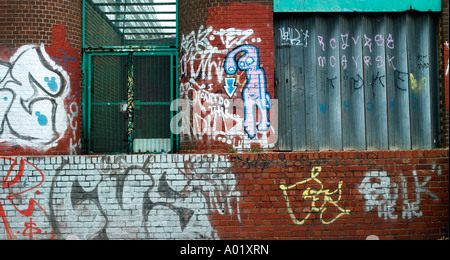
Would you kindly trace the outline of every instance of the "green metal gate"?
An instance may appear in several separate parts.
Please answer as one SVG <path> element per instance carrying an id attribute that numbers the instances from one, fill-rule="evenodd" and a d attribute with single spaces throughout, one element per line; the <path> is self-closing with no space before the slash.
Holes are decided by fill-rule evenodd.
<path id="1" fill-rule="evenodd" d="M 175 150 L 176 141 L 170 130 L 170 122 L 173 115 L 169 108 L 176 95 L 176 70 L 177 53 L 171 52 L 130 52 L 126 51 L 118 53 L 92 53 L 87 55 L 87 91 L 88 95 L 85 114 L 88 118 L 87 148 L 90 153 L 152 153 L 171 152 Z"/>
<path id="2" fill-rule="evenodd" d="M 130 153 L 149 153 L 176 152 L 177 138 L 171 133 L 170 124 L 173 115 L 170 109 L 171 103 L 177 98 L 178 24 L 178 0 L 83 0 L 83 60 L 84 82 L 83 103 L 83 131 L 85 147 L 88 153 L 101 154 Z"/>

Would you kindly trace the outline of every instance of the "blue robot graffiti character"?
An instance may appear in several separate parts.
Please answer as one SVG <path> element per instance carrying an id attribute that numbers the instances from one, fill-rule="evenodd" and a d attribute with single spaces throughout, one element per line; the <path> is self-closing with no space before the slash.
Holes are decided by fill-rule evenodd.
<path id="1" fill-rule="evenodd" d="M 260 66 L 260 60 L 258 48 L 252 45 L 241 45 L 228 53 L 224 64 L 227 75 L 234 75 L 239 70 L 246 72 L 247 84 L 243 90 L 244 108 L 244 113 L 245 117 L 244 122 L 244 128 L 246 132 L 251 139 L 255 138 L 257 133 L 256 128 L 257 115 L 254 111 L 254 105 L 259 109 L 261 120 L 257 127 L 257 131 L 265 131 L 269 128 L 271 123 L 268 118 L 268 113 L 270 109 L 271 97 L 266 91 L 266 79 L 264 70 Z"/>

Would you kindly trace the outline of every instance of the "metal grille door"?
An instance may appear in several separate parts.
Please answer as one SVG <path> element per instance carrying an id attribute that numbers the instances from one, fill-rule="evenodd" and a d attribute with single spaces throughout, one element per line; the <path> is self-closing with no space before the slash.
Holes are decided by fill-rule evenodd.
<path id="1" fill-rule="evenodd" d="M 149 152 L 167 152 L 172 151 L 172 141 L 170 127 L 171 114 L 170 107 L 173 96 L 173 60 L 171 56 L 153 55 L 151 56 L 135 56 L 134 61 L 135 114 L 135 122 L 133 151 L 136 153 Z"/>
<path id="2" fill-rule="evenodd" d="M 89 118 L 88 122 L 89 126 L 88 147 L 90 153 L 151 153 L 172 152 L 174 148 L 174 137 L 170 130 L 170 123 L 172 116 L 170 105 L 175 96 L 176 63 L 176 54 L 166 53 L 121 53 L 119 54 L 89 54 L 88 59 L 89 68 L 88 90 L 90 94 L 88 100 Z"/>
<path id="3" fill-rule="evenodd" d="M 127 56 L 92 56 L 91 59 L 90 96 L 90 132 L 90 152 L 97 153 L 127 153 L 127 118 L 123 108 L 126 106 L 127 94 L 127 78 L 126 72 Z"/>

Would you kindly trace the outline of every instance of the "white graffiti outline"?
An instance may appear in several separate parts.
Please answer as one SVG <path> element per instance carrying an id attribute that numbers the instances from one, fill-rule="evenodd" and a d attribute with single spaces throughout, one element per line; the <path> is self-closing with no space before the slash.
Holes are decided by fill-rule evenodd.
<path id="1" fill-rule="evenodd" d="M 15 52 L 7 63 L 0 63 L 0 141 L 5 141 L 17 145 L 34 148 L 38 147 L 45 151 L 57 145 L 58 141 L 62 139 L 66 130 L 68 129 L 69 123 L 65 109 L 64 102 L 70 91 L 70 79 L 67 73 L 62 67 L 57 65 L 46 52 L 44 45 L 27 45 L 21 47 Z"/>
<path id="2" fill-rule="evenodd" d="M 439 197 L 426 188 L 426 186 L 432 178 L 430 175 L 426 176 L 422 182 L 419 182 L 417 171 L 412 172 L 415 188 L 413 194 L 415 194 L 415 201 L 409 201 L 408 194 L 407 180 L 403 174 L 400 174 L 401 183 L 394 182 L 388 175 L 386 171 L 374 171 L 366 173 L 365 177 L 361 184 L 358 188 L 359 192 L 363 195 L 366 202 L 366 211 L 369 212 L 375 209 L 377 210 L 379 218 L 390 219 L 394 220 L 398 219 L 400 215 L 394 214 L 396 211 L 397 199 L 398 201 L 400 191 L 402 191 L 403 204 L 401 216 L 405 220 L 422 217 L 423 213 L 420 208 L 422 194 L 427 194 L 433 201 L 440 201 Z M 441 171 L 439 168 L 437 172 L 439 176 Z M 435 166 L 433 166 L 433 170 L 435 170 Z"/>

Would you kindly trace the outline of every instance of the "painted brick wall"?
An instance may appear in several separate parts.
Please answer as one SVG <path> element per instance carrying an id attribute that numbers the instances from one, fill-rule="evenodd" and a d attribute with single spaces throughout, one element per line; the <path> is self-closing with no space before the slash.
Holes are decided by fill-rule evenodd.
<path id="1" fill-rule="evenodd" d="M 253 154 L 147 155 L 120 156 L 0 157 L 0 239 L 24 240 L 37 239 L 216 239 L 363 239 L 373 234 L 383 239 L 437 239 L 448 233 L 449 215 L 449 149 L 424 151 L 355 152 L 271 153 Z"/>
<path id="2" fill-rule="evenodd" d="M 82 36 L 82 1 L 57 0 L 43 1 L 26 0 L 22 1 L 0 1 L 0 149 L 2 155 L 11 155 L 74 154 L 80 152 L 81 128 L 81 60 L 80 56 Z"/>
<path id="3" fill-rule="evenodd" d="M 273 17 L 272 1 L 216 1 L 212 2 L 198 1 L 187 2 L 180 1 L 180 98 L 186 101 L 181 118 L 182 130 L 180 147 L 183 152 L 203 150 L 224 152 L 231 150 L 247 150 L 253 147 L 272 148 L 276 141 L 275 107 L 271 106 L 274 95 Z M 252 112 L 252 105 L 256 112 Z M 260 123 L 260 128 L 255 127 Z"/>

